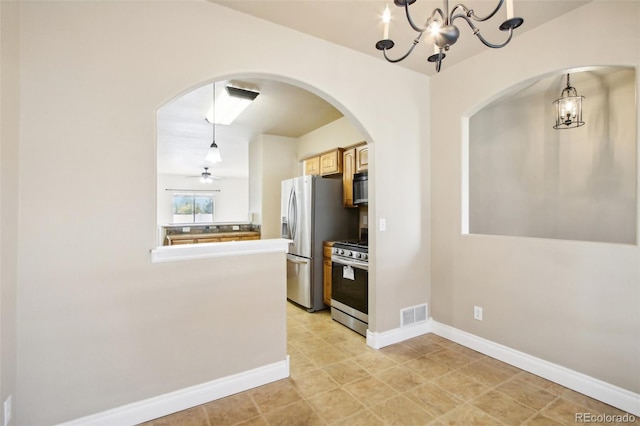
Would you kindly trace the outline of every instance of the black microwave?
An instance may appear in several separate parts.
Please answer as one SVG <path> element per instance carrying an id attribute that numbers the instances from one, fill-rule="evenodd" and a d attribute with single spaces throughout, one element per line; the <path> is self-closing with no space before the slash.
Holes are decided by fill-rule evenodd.
<path id="1" fill-rule="evenodd" d="M 355 173 L 353 177 L 353 205 L 368 205 L 368 172 L 367 171 L 359 173 Z"/>

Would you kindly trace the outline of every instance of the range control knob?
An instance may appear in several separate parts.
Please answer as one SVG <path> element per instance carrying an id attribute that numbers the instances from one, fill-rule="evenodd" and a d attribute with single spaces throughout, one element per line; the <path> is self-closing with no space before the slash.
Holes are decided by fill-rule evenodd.
<path id="1" fill-rule="evenodd" d="M 355 254 L 355 258 L 357 259 L 361 259 L 362 258 L 362 254 L 358 252 Z"/>
<path id="2" fill-rule="evenodd" d="M 368 254 L 364 253 L 362 255 L 362 259 L 365 260 L 369 259 L 368 258 Z"/>

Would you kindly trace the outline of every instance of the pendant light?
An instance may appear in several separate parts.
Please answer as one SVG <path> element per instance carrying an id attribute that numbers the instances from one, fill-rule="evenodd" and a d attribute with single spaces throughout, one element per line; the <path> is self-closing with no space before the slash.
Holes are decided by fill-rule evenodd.
<path id="1" fill-rule="evenodd" d="M 213 138 L 205 160 L 207 162 L 213 163 L 222 162 L 221 158 L 220 151 L 216 143 L 215 138 L 216 125 L 215 122 L 215 116 L 213 116 L 211 122 L 213 130 Z M 212 89 L 213 95 L 212 99 L 213 103 L 212 106 L 212 110 L 215 111 L 215 81 L 212 85 Z"/>
<path id="2" fill-rule="evenodd" d="M 576 128 L 586 124 L 582 119 L 582 101 L 585 96 L 579 96 L 575 88 L 570 85 L 570 77 L 567 73 L 567 87 L 562 90 L 560 98 L 554 101 L 556 112 L 556 121 L 553 128 L 558 130 L 565 129 Z"/>

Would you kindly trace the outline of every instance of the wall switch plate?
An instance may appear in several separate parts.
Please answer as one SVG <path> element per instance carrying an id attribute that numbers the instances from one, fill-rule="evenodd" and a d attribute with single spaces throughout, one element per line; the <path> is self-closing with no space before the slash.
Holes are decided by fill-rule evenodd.
<path id="1" fill-rule="evenodd" d="M 386 229 L 386 220 L 383 218 L 382 217 L 379 221 L 379 230 L 381 231 L 385 231 Z"/>
<path id="2" fill-rule="evenodd" d="M 474 306 L 474 319 L 481 321 L 482 321 L 483 317 L 483 308 L 478 306 Z"/>
<path id="3" fill-rule="evenodd" d="M 3 411 L 4 417 L 4 426 L 8 426 L 12 416 L 12 395 L 11 395 L 5 400 L 4 405 L 4 413 Z"/>

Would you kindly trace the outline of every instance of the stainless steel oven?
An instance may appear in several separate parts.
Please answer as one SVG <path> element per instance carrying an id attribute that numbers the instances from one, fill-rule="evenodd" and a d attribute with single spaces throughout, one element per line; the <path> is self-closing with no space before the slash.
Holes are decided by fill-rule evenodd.
<path id="1" fill-rule="evenodd" d="M 368 327 L 368 250 L 367 246 L 356 242 L 335 242 L 332 251 L 332 281 L 331 314 L 332 318 L 366 337 L 366 331 Z"/>

